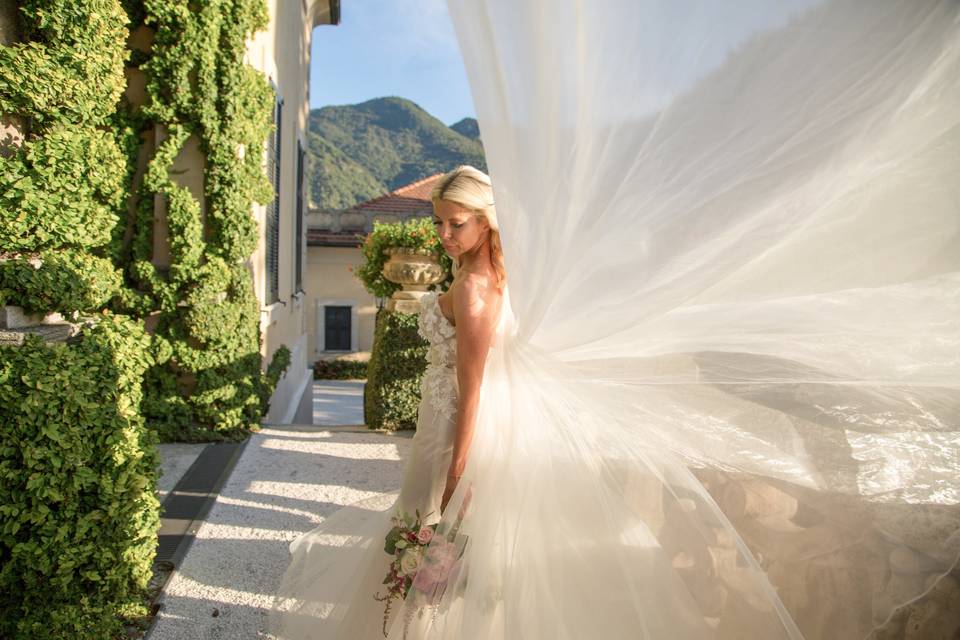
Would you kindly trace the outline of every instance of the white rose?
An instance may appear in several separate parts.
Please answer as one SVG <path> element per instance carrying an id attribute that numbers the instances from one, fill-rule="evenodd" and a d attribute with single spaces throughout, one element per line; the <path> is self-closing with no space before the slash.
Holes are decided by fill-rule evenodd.
<path id="1" fill-rule="evenodd" d="M 400 566 L 401 570 L 404 574 L 411 575 L 417 571 L 423 559 L 423 554 L 421 548 L 416 547 L 412 547 L 405 550 L 401 556 L 400 561 Z"/>

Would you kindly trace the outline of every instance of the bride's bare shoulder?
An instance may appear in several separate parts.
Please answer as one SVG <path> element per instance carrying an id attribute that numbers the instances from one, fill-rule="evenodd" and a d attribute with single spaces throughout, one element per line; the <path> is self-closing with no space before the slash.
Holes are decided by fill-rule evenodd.
<path id="1" fill-rule="evenodd" d="M 475 301 L 495 302 L 501 298 L 503 293 L 501 288 L 497 286 L 497 280 L 496 273 L 491 270 L 490 272 L 469 272 L 464 275 L 460 283 L 465 298 L 471 299 Z"/>
<path id="2" fill-rule="evenodd" d="M 495 274 L 480 272 L 470 272 L 463 275 L 457 285 L 453 299 L 455 315 L 461 315 L 465 318 L 477 318 L 494 315 L 498 309 L 503 295 L 502 289 L 498 287 Z"/>

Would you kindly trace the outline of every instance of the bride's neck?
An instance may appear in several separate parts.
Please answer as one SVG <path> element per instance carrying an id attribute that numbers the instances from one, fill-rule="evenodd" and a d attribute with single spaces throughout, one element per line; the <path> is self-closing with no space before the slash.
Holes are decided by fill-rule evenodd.
<path id="1" fill-rule="evenodd" d="M 482 271 L 484 267 L 491 264 L 490 253 L 489 233 L 473 247 L 459 257 L 459 270 Z"/>

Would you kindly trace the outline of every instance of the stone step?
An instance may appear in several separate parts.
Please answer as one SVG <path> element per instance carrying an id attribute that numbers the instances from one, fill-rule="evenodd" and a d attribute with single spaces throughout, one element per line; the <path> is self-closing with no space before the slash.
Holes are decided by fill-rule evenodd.
<path id="1" fill-rule="evenodd" d="M 58 311 L 45 314 L 35 313 L 34 314 L 26 313 L 22 307 L 11 305 L 6 305 L 0 308 L 0 329 L 15 329 L 26 328 L 41 325 L 54 325 L 69 324 Z"/>
<path id="2" fill-rule="evenodd" d="M 80 325 L 65 324 L 40 325 L 11 329 L 0 329 L 0 346 L 21 346 L 28 335 L 39 335 L 46 343 L 61 343 L 70 342 L 80 331 Z"/>

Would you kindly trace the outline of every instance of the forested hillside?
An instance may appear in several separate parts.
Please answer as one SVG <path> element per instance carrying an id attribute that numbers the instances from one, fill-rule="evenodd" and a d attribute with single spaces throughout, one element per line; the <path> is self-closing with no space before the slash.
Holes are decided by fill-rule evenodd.
<path id="1" fill-rule="evenodd" d="M 449 170 L 460 164 L 470 164 L 487 171 L 482 146 L 477 138 L 469 134 L 477 129 L 475 120 L 469 117 L 455 124 L 458 130 L 447 126 L 411 101 L 395 97 L 375 99 L 356 105 L 322 107 L 311 111 L 308 128 L 307 179 L 312 206 L 338 209 L 347 207 L 435 173 Z"/>

